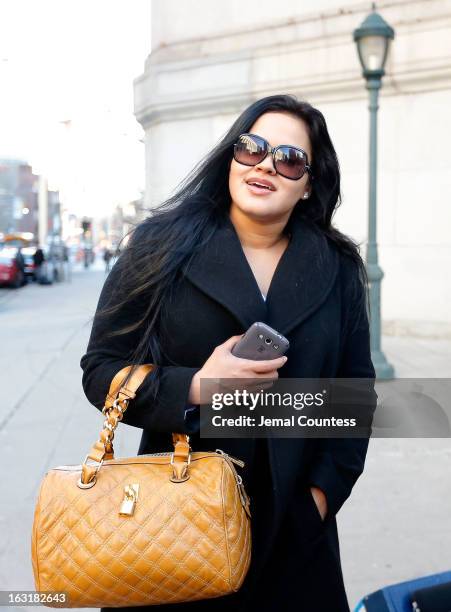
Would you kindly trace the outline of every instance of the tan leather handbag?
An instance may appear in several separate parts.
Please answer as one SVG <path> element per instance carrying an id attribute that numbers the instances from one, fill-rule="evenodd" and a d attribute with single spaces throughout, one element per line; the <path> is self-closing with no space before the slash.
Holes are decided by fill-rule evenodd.
<path id="1" fill-rule="evenodd" d="M 66 594 L 63 598 L 50 598 L 46 605 L 52 607 L 113 607 L 151 605 L 208 599 L 229 594 L 239 589 L 249 568 L 251 556 L 251 538 L 249 499 L 233 463 L 243 466 L 243 462 L 218 449 L 214 452 L 190 452 L 189 439 L 185 434 L 172 433 L 174 451 L 115 459 L 112 443 L 115 429 L 145 376 L 153 369 L 152 364 L 123 368 L 113 379 L 103 410 L 106 417 L 100 438 L 91 449 L 82 465 L 62 466 L 51 469 L 43 478 L 35 511 L 32 538 L 32 561 L 36 590 Z"/>

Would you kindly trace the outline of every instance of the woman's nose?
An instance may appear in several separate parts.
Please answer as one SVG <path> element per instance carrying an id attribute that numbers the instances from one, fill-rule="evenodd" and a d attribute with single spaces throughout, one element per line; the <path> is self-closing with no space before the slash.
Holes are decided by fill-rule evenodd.
<path id="1" fill-rule="evenodd" d="M 272 155 L 269 153 L 262 162 L 259 163 L 255 165 L 255 168 L 259 168 L 264 171 L 268 172 L 274 175 L 276 174 L 276 169 L 275 171 Z"/>
<path id="2" fill-rule="evenodd" d="M 274 165 L 271 155 L 268 155 L 263 161 L 258 164 L 255 164 L 255 167 L 265 171 L 265 172 L 269 172 L 272 174 L 277 174 Z"/>

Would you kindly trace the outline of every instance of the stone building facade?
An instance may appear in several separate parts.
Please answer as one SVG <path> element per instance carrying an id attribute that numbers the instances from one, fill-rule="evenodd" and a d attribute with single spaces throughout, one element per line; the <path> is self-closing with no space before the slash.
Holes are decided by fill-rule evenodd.
<path id="1" fill-rule="evenodd" d="M 228 128 L 244 107 L 258 98 L 275 93 L 292 93 L 318 107 L 324 114 L 341 164 L 343 204 L 334 219 L 337 226 L 362 244 L 362 254 L 367 234 L 369 118 L 367 96 L 352 34 L 371 10 L 371 2 L 319 0 L 314 3 L 288 0 L 278 4 L 268 0 L 230 0 L 215 4 L 208 0 L 152 0 L 152 46 L 142 75 L 135 80 L 135 113 L 146 132 L 146 206 L 161 202 Z M 385 273 L 382 289 L 382 312 L 384 333 L 451 338 L 451 151 L 447 143 L 451 125 L 451 0 L 397 0 L 377 2 L 376 9 L 396 31 L 387 64 L 379 108 L 378 238 L 380 263 Z"/>

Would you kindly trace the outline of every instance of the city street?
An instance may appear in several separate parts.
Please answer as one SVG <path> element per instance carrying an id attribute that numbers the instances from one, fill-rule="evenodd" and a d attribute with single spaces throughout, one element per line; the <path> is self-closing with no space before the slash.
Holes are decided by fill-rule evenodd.
<path id="1" fill-rule="evenodd" d="M 90 270 L 74 269 L 71 282 L 47 286 L 29 285 L 19 290 L 0 289 L 0 327 L 1 343 L 0 366 L 3 397 L 0 406 L 0 460 L 3 467 L 0 515 L 0 590 L 33 590 L 30 550 L 30 538 L 34 507 L 40 481 L 47 469 L 62 464 L 80 463 L 95 440 L 102 425 L 101 414 L 85 399 L 81 386 L 80 358 L 85 351 L 95 307 L 104 278 L 103 265 Z M 351 607 L 365 594 L 387 584 L 427 574 L 451 569 L 451 532 L 449 525 L 451 502 L 451 445 L 449 439 L 427 439 L 395 440 L 372 439 L 365 471 L 338 517 L 344 575 Z M 405 337 L 387 337 L 383 339 L 383 348 L 400 377 L 451 377 L 451 342 Z M 136 454 L 141 431 L 127 426 L 120 426 L 116 438 L 116 453 L 121 456 Z"/>

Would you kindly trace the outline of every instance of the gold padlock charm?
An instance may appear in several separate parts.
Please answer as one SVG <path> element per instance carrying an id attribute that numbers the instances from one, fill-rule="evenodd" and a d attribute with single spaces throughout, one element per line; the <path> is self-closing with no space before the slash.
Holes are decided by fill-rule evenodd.
<path id="1" fill-rule="evenodd" d="M 136 503 L 138 500 L 139 484 L 129 484 L 124 487 L 124 498 L 122 502 L 120 507 L 119 514 L 123 516 L 132 516 L 134 513 Z"/>

